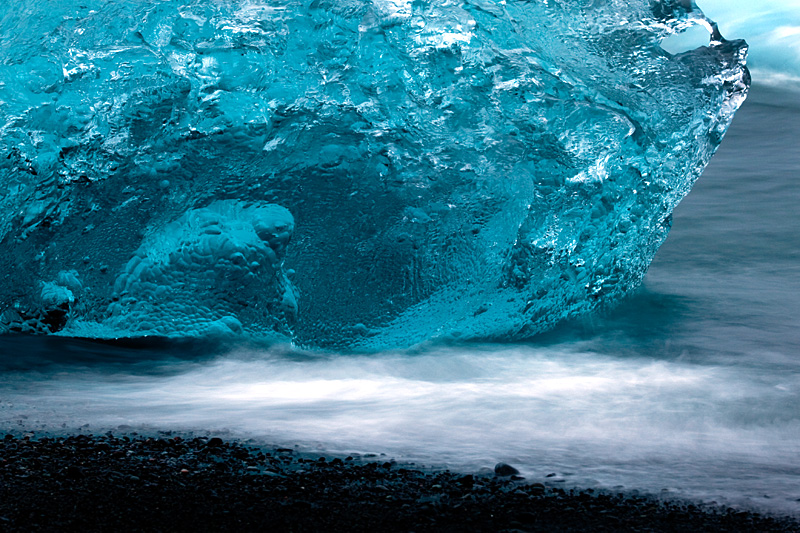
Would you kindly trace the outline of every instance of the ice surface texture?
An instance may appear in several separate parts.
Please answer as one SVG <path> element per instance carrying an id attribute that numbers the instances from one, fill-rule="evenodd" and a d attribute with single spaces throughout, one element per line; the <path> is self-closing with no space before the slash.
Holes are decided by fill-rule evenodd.
<path id="1" fill-rule="evenodd" d="M 365 349 L 401 348 L 431 338 L 519 339 L 619 298 L 637 285 L 668 232 L 671 212 L 707 164 L 747 91 L 746 44 L 710 33 L 710 45 L 672 56 L 659 46 L 664 38 L 693 25 L 713 26 L 689 0 L 282 1 L 208 0 L 189 1 L 28 0 L 0 6 L 0 297 L 3 330 L 93 337 L 233 335 L 286 338 L 307 346 Z"/>

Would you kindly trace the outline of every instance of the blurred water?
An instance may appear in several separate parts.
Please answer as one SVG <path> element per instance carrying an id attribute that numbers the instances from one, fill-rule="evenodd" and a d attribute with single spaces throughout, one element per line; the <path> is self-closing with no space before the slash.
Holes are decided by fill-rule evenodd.
<path id="1" fill-rule="evenodd" d="M 0 429 L 17 432 L 183 430 L 333 452 L 382 452 L 397 459 L 473 471 L 502 460 L 516 465 L 528 478 L 554 484 L 615 487 L 694 498 L 800 515 L 800 215 L 800 149 L 800 97 L 757 86 L 737 117 L 707 171 L 675 213 L 674 230 L 656 258 L 640 292 L 607 314 L 569 323 L 524 345 L 426 346 L 411 351 L 361 355 L 303 352 L 284 347 L 135 343 L 118 345 L 52 338 L 1 338 L 0 346 Z"/>

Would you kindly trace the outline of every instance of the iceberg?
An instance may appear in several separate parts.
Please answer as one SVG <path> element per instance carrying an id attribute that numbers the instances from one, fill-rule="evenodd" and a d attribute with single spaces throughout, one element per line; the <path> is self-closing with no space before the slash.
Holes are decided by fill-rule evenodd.
<path id="1" fill-rule="evenodd" d="M 179 1 L 27 0 L 0 9 L 0 331 L 96 338 L 214 336 L 285 340 L 309 347 L 367 350 L 403 347 L 431 339 L 523 339 L 559 322 L 616 301 L 638 285 L 670 227 L 671 213 L 710 160 L 749 87 L 745 41 L 725 39 L 692 0 L 371 0 L 183 0 Z M 708 30 L 708 44 L 673 54 L 661 46 L 667 38 L 697 27 Z"/>

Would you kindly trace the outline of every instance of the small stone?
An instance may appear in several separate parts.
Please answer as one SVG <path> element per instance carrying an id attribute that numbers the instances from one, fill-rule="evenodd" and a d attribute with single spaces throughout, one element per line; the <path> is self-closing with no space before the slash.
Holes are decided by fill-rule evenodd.
<path id="1" fill-rule="evenodd" d="M 500 462 L 496 465 L 494 469 L 495 475 L 501 477 L 506 477 L 516 475 L 520 473 L 516 468 L 505 463 Z"/>
<path id="2" fill-rule="evenodd" d="M 456 481 L 458 484 L 468 486 L 472 486 L 474 483 L 474 477 L 471 475 L 465 475 Z"/>
<path id="3" fill-rule="evenodd" d="M 207 447 L 219 447 L 223 445 L 223 440 L 217 437 L 212 437 L 207 443 Z"/>
<path id="4" fill-rule="evenodd" d="M 75 465 L 69 465 L 67 468 L 65 473 L 67 478 L 74 479 L 80 479 L 84 477 L 84 474 L 81 468 Z"/>

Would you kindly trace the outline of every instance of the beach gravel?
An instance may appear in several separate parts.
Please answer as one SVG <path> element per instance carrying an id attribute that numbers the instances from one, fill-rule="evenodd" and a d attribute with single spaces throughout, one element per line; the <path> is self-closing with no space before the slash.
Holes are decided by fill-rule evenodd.
<path id="1" fill-rule="evenodd" d="M 108 434 L 42 438 L 8 436 L 0 439 L 0 531 L 307 531 L 311 532 L 360 531 L 487 531 L 593 531 L 800 531 L 800 524 L 790 518 L 771 517 L 743 511 L 592 490 L 563 489 L 496 476 L 420 470 L 380 458 L 313 456 L 289 448 L 271 449 L 211 438 L 116 436 Z"/>

